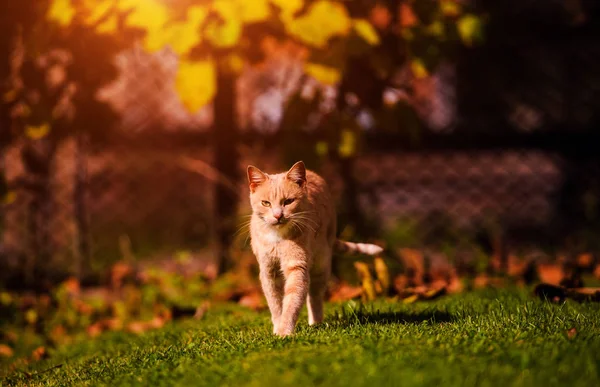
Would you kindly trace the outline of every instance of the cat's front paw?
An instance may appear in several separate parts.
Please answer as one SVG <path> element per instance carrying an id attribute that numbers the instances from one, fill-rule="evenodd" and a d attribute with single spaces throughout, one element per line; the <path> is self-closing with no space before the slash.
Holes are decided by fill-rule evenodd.
<path id="1" fill-rule="evenodd" d="M 273 333 L 278 336 L 283 337 L 291 336 L 293 334 L 294 328 L 292 327 L 287 327 L 281 325 L 274 327 Z"/>

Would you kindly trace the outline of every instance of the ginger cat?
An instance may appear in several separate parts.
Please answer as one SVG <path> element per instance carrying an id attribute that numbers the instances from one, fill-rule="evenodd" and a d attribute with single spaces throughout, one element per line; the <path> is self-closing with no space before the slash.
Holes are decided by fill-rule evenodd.
<path id="1" fill-rule="evenodd" d="M 298 161 L 288 172 L 276 174 L 267 174 L 252 166 L 248 166 L 247 172 L 250 189 L 250 199 L 253 212 L 250 223 L 250 232 L 252 249 L 259 263 L 261 284 L 271 313 L 274 335 L 287 336 L 293 333 L 301 309 L 306 299 L 310 326 L 323 321 L 323 306 L 326 289 L 331 270 L 332 250 L 358 252 L 371 255 L 379 254 L 383 248 L 372 244 L 352 243 L 336 239 L 336 218 L 335 207 L 326 182 L 316 173 L 306 170 L 303 161 Z"/>

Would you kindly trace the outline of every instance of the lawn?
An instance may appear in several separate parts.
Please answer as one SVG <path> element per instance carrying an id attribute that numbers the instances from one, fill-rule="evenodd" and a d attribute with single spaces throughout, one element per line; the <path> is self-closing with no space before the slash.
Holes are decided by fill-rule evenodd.
<path id="1" fill-rule="evenodd" d="M 336 386 L 600 386 L 600 304 L 579 304 L 569 301 L 565 304 L 557 305 L 539 301 L 523 290 L 486 290 L 445 297 L 435 301 L 406 304 L 395 302 L 379 302 L 362 306 L 357 301 L 328 305 L 326 324 L 317 328 L 308 328 L 304 311 L 295 338 L 279 339 L 270 335 L 268 312 L 256 313 L 234 305 L 211 308 L 202 319 L 172 323 L 165 328 L 138 336 L 124 333 L 110 333 L 53 351 L 51 357 L 10 375 L 1 385 L 144 385 L 161 386 L 165 385 L 200 386 L 204 385 L 297 386 L 317 385 Z"/>

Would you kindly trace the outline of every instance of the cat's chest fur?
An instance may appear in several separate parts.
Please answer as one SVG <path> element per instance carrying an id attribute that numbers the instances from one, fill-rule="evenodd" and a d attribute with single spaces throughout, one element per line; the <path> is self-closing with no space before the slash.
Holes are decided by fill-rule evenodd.
<path id="1" fill-rule="evenodd" d="M 263 231 L 262 238 L 263 238 L 265 243 L 270 244 L 276 244 L 282 241 L 285 237 L 286 232 L 284 230 L 283 234 L 281 231 L 274 229 L 270 229 L 264 232 Z"/>

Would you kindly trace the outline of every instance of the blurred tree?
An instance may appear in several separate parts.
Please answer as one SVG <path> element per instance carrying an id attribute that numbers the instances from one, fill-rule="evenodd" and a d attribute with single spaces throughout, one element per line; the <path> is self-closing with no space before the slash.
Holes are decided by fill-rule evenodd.
<path id="1" fill-rule="evenodd" d="M 94 20 L 88 13 L 75 14 L 72 9 L 57 9 L 57 4 L 47 0 L 3 2 L 0 9 L 0 52 L 4 61 L 0 66 L 0 80 L 2 100 L 0 104 L 0 147 L 4 148 L 10 143 L 18 143 L 21 159 L 25 172 L 18 181 L 14 181 L 11 189 L 18 187 L 28 193 L 28 241 L 20 246 L 29 248 L 27 263 L 28 285 L 39 285 L 44 283 L 43 275 L 48 274 L 45 265 L 50 265 L 53 252 L 51 221 L 54 211 L 51 182 L 57 147 L 65 138 L 74 137 L 81 153 L 86 136 L 104 136 L 116 117 L 108 107 L 96 98 L 97 91 L 113 80 L 117 73 L 113 64 L 113 57 L 127 46 L 129 28 L 120 23 L 120 34 L 110 34 L 102 30 L 104 17 L 108 16 L 107 10 L 95 14 Z M 80 274 L 83 269 L 89 250 L 86 233 L 87 225 L 83 191 L 85 175 L 81 154 L 76 164 L 74 214 L 78 232 L 78 261 L 73 269 Z M 68 17 L 70 23 L 67 28 L 65 22 Z M 48 15 L 53 22 L 47 22 Z"/>
<path id="2" fill-rule="evenodd" d="M 416 79 L 425 79 L 445 55 L 445 47 L 460 39 L 467 44 L 473 44 L 481 35 L 480 19 L 465 11 L 461 1 L 455 0 L 392 1 L 374 0 L 339 1 L 327 0 L 122 0 L 53 0 L 47 17 L 67 31 L 104 37 L 111 34 L 118 41 L 125 39 L 124 28 L 140 29 L 142 46 L 151 53 L 168 45 L 180 58 L 175 86 L 184 105 L 193 113 L 212 102 L 214 110 L 213 139 L 215 168 L 231 182 L 239 179 L 239 158 L 236 147 L 239 136 L 236 87 L 239 74 L 245 67 L 260 64 L 278 43 L 291 42 L 304 51 L 305 72 L 323 85 L 338 85 L 338 96 L 333 108 L 339 117 L 332 118 L 328 138 L 332 139 L 329 149 L 338 150 L 336 157 L 344 160 L 344 176 L 350 179 L 351 161 L 355 153 L 358 133 L 355 115 L 348 112 L 347 95 L 354 94 L 360 105 L 370 109 L 382 109 L 382 94 L 386 87 L 393 86 L 394 75 L 399 68 L 407 64 Z M 238 200 L 237 195 L 223 185 L 216 185 L 214 193 L 220 272 L 225 271 L 231 263 L 228 252 L 235 226 L 234 222 Z M 98 62 L 107 57 L 103 51 L 93 59 Z M 104 50 L 104 44 L 97 44 L 97 49 Z"/>

